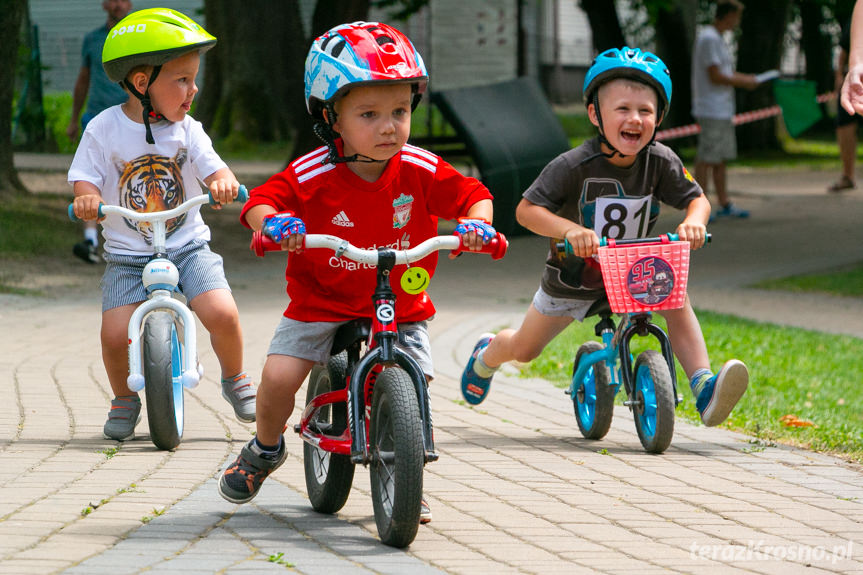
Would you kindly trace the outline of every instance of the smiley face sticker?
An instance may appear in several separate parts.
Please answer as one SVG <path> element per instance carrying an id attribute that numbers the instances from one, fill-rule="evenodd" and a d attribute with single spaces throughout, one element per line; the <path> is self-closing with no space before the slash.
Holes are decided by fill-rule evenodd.
<path id="1" fill-rule="evenodd" d="M 410 267 L 401 275 L 400 284 L 404 292 L 415 295 L 424 291 L 428 286 L 430 282 L 430 278 L 429 274 L 425 269 L 417 267 Z"/>

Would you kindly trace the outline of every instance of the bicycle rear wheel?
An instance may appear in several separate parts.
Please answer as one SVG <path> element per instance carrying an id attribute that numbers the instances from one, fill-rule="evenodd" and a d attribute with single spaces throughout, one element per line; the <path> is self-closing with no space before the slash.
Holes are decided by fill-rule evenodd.
<path id="1" fill-rule="evenodd" d="M 371 488 L 376 524 L 381 541 L 388 545 L 401 548 L 408 546 L 414 539 L 418 529 L 423 486 L 423 472 L 424 458 L 421 415 L 413 382 L 407 373 L 399 367 L 392 367 L 384 370 L 377 378 L 374 388 L 371 414 L 370 437 L 372 462 L 370 468 Z"/>
<path id="2" fill-rule="evenodd" d="M 663 453 L 671 443 L 674 429 L 675 405 L 673 389 L 669 367 L 663 355 L 654 350 L 646 350 L 637 357 L 634 370 L 634 395 L 635 403 L 633 411 L 638 435 L 645 450 L 652 453 Z"/>
<path id="3" fill-rule="evenodd" d="M 184 422 L 184 391 L 181 377 L 182 372 L 184 349 L 172 314 L 164 311 L 156 311 L 148 315 L 144 320 L 143 335 L 143 368 L 149 428 L 152 442 L 161 450 L 171 450 L 178 446 L 182 438 Z"/>
<path id="4" fill-rule="evenodd" d="M 583 436 L 588 439 L 602 439 L 608 432 L 613 418 L 614 400 L 616 388 L 610 386 L 610 370 L 604 361 L 599 361 L 588 369 L 582 381 L 572 382 L 576 389 L 576 393 L 573 399 L 574 412 L 579 428 Z M 573 368 L 574 377 L 582 357 L 604 348 L 598 341 L 588 341 L 578 349 Z"/>
<path id="5" fill-rule="evenodd" d="M 304 441 L 303 450 L 303 462 L 308 496 L 313 508 L 320 513 L 335 513 L 343 507 L 349 496 L 354 475 L 355 467 L 348 456 L 328 452 Z M 318 395 L 345 387 L 347 362 L 346 355 L 343 353 L 331 358 L 326 366 L 315 366 L 312 370 L 307 388 L 306 403 Z M 347 403 L 340 403 L 322 407 L 309 425 L 319 431 L 328 435 L 339 435 L 347 428 Z"/>

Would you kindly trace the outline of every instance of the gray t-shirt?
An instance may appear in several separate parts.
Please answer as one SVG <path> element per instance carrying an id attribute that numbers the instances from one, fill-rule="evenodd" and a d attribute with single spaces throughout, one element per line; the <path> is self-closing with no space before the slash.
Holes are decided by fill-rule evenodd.
<path id="1" fill-rule="evenodd" d="M 656 142 L 640 155 L 632 166 L 625 168 L 614 166 L 602 155 L 598 139 L 592 139 L 552 160 L 523 194 L 524 199 L 596 232 L 598 236 L 616 239 L 650 236 L 659 214 L 661 202 L 682 210 L 695 198 L 702 195 L 702 190 L 685 168 L 677 155 L 665 145 Z M 592 300 L 604 296 L 601 277 L 598 270 L 586 265 L 583 259 L 575 256 L 559 257 L 553 239 L 541 286 L 550 296 L 577 299 Z"/>
<path id="2" fill-rule="evenodd" d="M 735 95 L 733 86 L 716 84 L 710 79 L 708 69 L 715 65 L 723 75 L 729 76 L 733 74 L 733 60 L 727 45 L 717 29 L 711 24 L 702 29 L 698 36 L 694 46 L 692 62 L 692 115 L 696 118 L 731 119 L 735 111 Z"/>

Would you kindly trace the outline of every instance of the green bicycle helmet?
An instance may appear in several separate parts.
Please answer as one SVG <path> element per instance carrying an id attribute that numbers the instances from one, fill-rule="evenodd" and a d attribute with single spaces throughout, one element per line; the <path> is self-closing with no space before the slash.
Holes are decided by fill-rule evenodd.
<path id="1" fill-rule="evenodd" d="M 146 65 L 154 67 L 148 86 L 153 83 L 166 62 L 194 51 L 202 53 L 213 47 L 218 40 L 184 14 L 168 8 L 152 8 L 134 12 L 124 18 L 109 31 L 102 53 L 102 64 L 109 79 L 122 85 L 142 102 L 148 142 L 154 144 L 149 122 L 151 118 L 162 119 L 153 112 L 148 90 L 142 95 L 125 79 L 128 73 L 137 66 Z"/>

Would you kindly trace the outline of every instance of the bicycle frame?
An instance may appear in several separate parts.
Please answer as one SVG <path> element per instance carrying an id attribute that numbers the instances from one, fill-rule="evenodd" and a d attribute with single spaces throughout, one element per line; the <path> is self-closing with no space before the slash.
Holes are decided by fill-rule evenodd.
<path id="1" fill-rule="evenodd" d="M 193 314 L 185 304 L 171 296 L 178 289 L 178 273 L 174 264 L 166 256 L 166 222 L 204 203 L 216 204 L 209 193 L 193 197 L 172 209 L 158 212 L 138 212 L 118 206 L 100 204 L 99 209 L 99 218 L 114 214 L 133 220 L 150 222 L 153 234 L 153 257 L 142 271 L 142 281 L 147 288 L 148 298 L 133 313 L 128 326 L 128 337 L 129 373 L 126 384 L 132 392 L 139 392 L 145 385 L 142 363 L 141 333 L 146 314 L 162 309 L 172 312 L 182 323 L 184 353 L 181 379 L 185 388 L 195 388 L 203 374 L 197 362 L 196 324 Z M 249 197 L 245 186 L 240 186 L 236 200 L 243 202 Z M 71 204 L 67 209 L 71 220 L 78 221 Z"/>
<path id="2" fill-rule="evenodd" d="M 377 375 L 382 368 L 397 365 L 406 371 L 414 384 L 423 422 L 424 460 L 428 462 L 438 460 L 434 447 L 430 408 L 423 372 L 414 359 L 395 346 L 398 336 L 398 324 L 395 315 L 395 295 L 391 290 L 389 275 L 395 264 L 395 250 L 385 249 L 378 252 L 377 285 L 373 295 L 374 309 L 367 351 L 360 356 L 359 341 L 348 347 L 348 369 L 345 389 L 329 392 L 316 397 L 304 409 L 298 426 L 301 438 L 326 451 L 350 456 L 353 463 L 366 464 L 370 462 L 366 410 Z M 348 429 L 338 438 L 333 438 L 310 428 L 309 423 L 321 408 L 339 402 L 348 404 Z"/>
<path id="3" fill-rule="evenodd" d="M 295 429 L 305 441 L 327 452 L 350 456 L 352 463 L 368 464 L 371 460 L 368 436 L 367 399 L 371 399 L 371 393 L 376 376 L 384 367 L 399 366 L 408 374 L 414 386 L 420 409 L 425 463 L 439 459 L 434 447 L 432 421 L 425 376 L 420 367 L 414 359 L 395 346 L 398 336 L 398 324 L 395 312 L 395 294 L 392 290 L 389 277 L 394 265 L 414 262 L 439 249 L 452 249 L 456 254 L 466 249 L 457 235 L 431 238 L 412 249 L 396 251 L 392 249 L 362 250 L 337 237 L 319 234 L 309 234 L 304 237 L 304 248 L 323 247 L 333 249 L 337 257 L 345 256 L 355 261 L 377 266 L 376 285 L 373 295 L 374 312 L 367 342 L 368 348 L 364 354 L 360 355 L 360 340 L 355 341 L 348 346 L 348 368 L 345 388 L 325 393 L 315 397 L 307 404 Z M 344 402 L 348 403 L 348 427 L 339 437 L 327 435 L 311 428 L 309 424 L 319 410 L 329 405 Z M 281 250 L 281 246 L 259 232 L 254 233 L 251 247 L 259 257 L 267 251 Z M 481 250 L 491 254 L 494 260 L 504 256 L 508 243 L 501 233 Z"/>
<path id="4" fill-rule="evenodd" d="M 568 391 L 571 399 L 575 399 L 578 387 L 577 382 L 582 382 L 591 366 L 604 360 L 609 369 L 611 377 L 610 385 L 614 387 L 616 393 L 622 382 L 628 398 L 632 396 L 634 375 L 632 365 L 630 346 L 632 338 L 636 335 L 642 336 L 652 335 L 659 341 L 662 355 L 670 367 L 674 365 L 674 356 L 667 334 L 658 326 L 651 321 L 652 314 L 648 312 L 622 314 L 620 322 L 616 328 L 610 312 L 602 312 L 600 320 L 596 327 L 596 334 L 602 338 L 604 348 L 583 356 L 572 378 Z M 677 387 L 676 370 L 670 370 L 671 379 L 676 407 L 680 402 Z"/>

